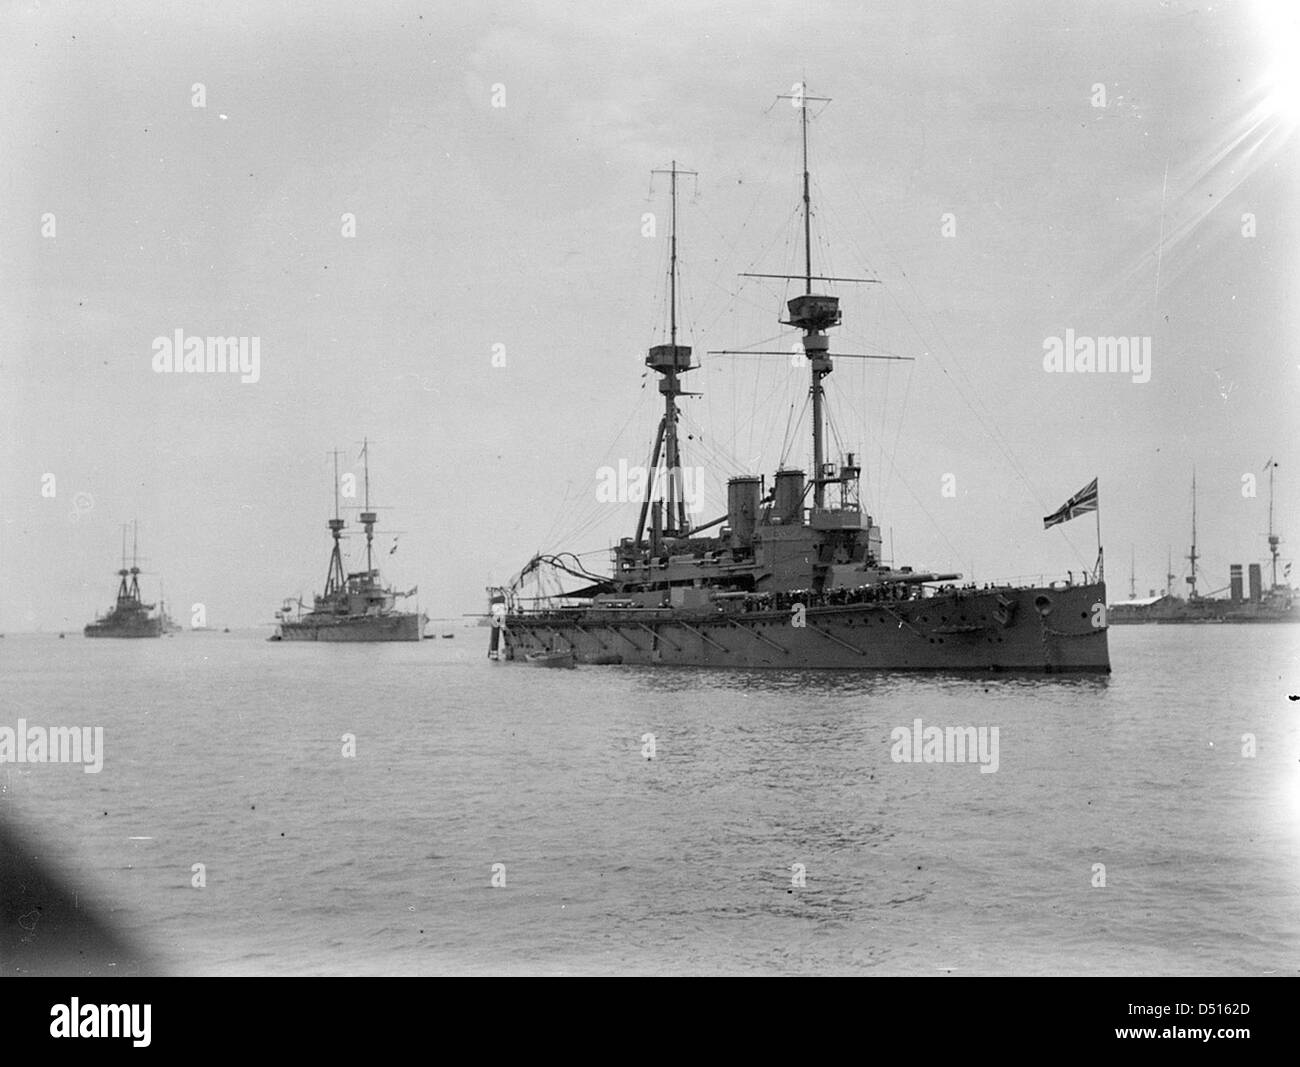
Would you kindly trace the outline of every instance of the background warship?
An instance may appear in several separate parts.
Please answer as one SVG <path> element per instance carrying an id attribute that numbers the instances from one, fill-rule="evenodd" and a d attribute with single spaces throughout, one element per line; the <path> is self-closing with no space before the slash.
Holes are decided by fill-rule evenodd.
<path id="1" fill-rule="evenodd" d="M 613 575 L 606 577 L 590 573 L 572 553 L 538 554 L 505 586 L 490 587 L 492 659 L 522 660 L 541 652 L 571 652 L 576 662 L 760 668 L 866 668 L 951 670 L 1110 671 L 1100 549 L 1095 579 L 1030 587 L 957 585 L 962 575 L 886 565 L 881 558 L 881 528 L 859 503 L 860 466 L 852 453 L 827 463 L 823 381 L 834 369 L 827 331 L 842 322 L 838 297 L 814 291 L 813 282 L 857 281 L 812 273 L 806 104 L 817 98 L 801 96 L 803 160 L 803 293 L 789 300 L 784 324 L 799 329 L 811 376 L 812 472 L 786 467 L 776 470 L 770 489 L 762 476 L 748 473 L 728 479 L 727 514 L 693 528 L 687 521 L 676 407 L 681 375 L 697 368 L 690 347 L 677 344 L 676 164 L 671 168 L 673 200 L 669 277 L 671 313 L 669 343 L 652 346 L 644 363 L 659 375 L 664 404 L 635 535 L 623 538 L 612 551 Z M 555 569 L 586 583 L 554 598 L 524 598 L 520 587 L 544 568 Z M 1044 523 L 1049 526 L 1097 508 L 1096 481 Z M 906 358 L 834 354 L 846 358 Z"/>
<path id="2" fill-rule="evenodd" d="M 401 612 L 396 609 L 397 600 L 416 595 L 418 586 L 403 594 L 383 585 L 378 571 L 373 564 L 373 538 L 377 515 L 371 508 L 369 497 L 368 444 L 363 444 L 365 495 L 359 518 L 366 535 L 366 569 L 345 575 L 341 554 L 341 538 L 345 523 L 339 516 L 338 489 L 338 452 L 334 453 L 335 515 L 328 523 L 333 542 L 324 592 L 315 596 L 312 610 L 303 613 L 301 601 L 288 600 L 277 614 L 278 630 L 271 640 L 305 641 L 365 642 L 420 641 L 428 617 L 419 612 Z"/>
<path id="3" fill-rule="evenodd" d="M 163 617 L 149 615 L 156 605 L 143 603 L 139 587 L 138 542 L 136 524 L 132 525 L 132 566 L 126 567 L 126 527 L 123 526 L 122 568 L 118 571 L 119 583 L 115 604 L 107 613 L 84 627 L 84 635 L 89 638 L 157 638 L 163 634 Z"/>
<path id="4" fill-rule="evenodd" d="M 1271 561 L 1271 584 L 1265 589 L 1260 563 L 1230 565 L 1228 585 L 1204 595 L 1198 592 L 1197 552 L 1195 475 L 1193 479 L 1192 538 L 1189 555 L 1190 572 L 1185 580 L 1190 588 L 1185 599 L 1174 594 L 1175 577 L 1169 564 L 1164 595 L 1153 593 L 1144 598 L 1136 597 L 1136 582 L 1131 578 L 1130 599 L 1110 605 L 1109 619 L 1112 624 L 1150 624 L 1300 622 L 1300 595 L 1287 584 L 1278 582 L 1280 537 L 1274 532 L 1274 471 L 1277 465 L 1271 458 L 1265 467 L 1269 472 L 1269 528 L 1267 537 Z M 1289 579 L 1290 563 L 1283 566 L 1283 579 Z"/>

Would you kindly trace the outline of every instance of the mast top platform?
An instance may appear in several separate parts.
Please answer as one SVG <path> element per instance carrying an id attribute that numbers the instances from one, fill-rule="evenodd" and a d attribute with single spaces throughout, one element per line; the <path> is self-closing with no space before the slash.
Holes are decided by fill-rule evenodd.
<path id="1" fill-rule="evenodd" d="M 651 347 L 645 361 L 647 366 L 661 374 L 681 373 L 695 369 L 696 365 L 692 363 L 692 350 L 690 346 L 671 344 L 662 344 Z"/>
<path id="2" fill-rule="evenodd" d="M 786 324 L 805 330 L 823 330 L 839 325 L 841 321 L 841 314 L 838 297 L 808 293 L 797 296 L 787 302 L 789 317 Z"/>

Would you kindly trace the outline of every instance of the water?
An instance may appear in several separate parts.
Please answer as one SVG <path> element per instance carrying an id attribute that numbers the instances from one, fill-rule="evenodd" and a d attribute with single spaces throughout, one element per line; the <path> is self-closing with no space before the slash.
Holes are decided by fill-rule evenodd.
<path id="1" fill-rule="evenodd" d="M 442 973 L 1295 974 L 1300 966 L 1300 702 L 1300 626 L 1114 627 L 1110 678 L 967 678 L 588 667 L 566 672 L 485 661 L 486 630 L 415 646 L 267 644 L 258 634 L 189 634 L 148 642 L 12 634 L 0 641 L 1 725 L 103 725 L 106 761 L 99 775 L 69 765 L 0 765 L 0 817 L 37 837 L 75 886 L 175 974 L 438 974 Z M 999 767 L 891 761 L 891 729 L 923 724 L 999 727 Z M 206 864 L 206 888 L 191 887 L 193 864 Z M 355 758 L 343 757 L 343 734 L 355 734 Z M 1243 734 L 1254 734 L 1257 756 L 1243 757 Z M 493 887 L 494 864 L 504 864 L 505 887 Z"/>

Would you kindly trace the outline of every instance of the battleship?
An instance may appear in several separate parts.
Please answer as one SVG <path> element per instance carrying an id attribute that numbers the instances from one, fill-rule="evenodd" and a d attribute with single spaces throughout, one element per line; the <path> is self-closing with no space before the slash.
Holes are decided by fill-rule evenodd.
<path id="1" fill-rule="evenodd" d="M 1165 591 L 1157 596 L 1154 590 L 1145 598 L 1136 597 L 1136 581 L 1131 573 L 1130 599 L 1110 605 L 1109 620 L 1112 624 L 1172 624 L 1294 622 L 1300 621 L 1300 593 L 1278 579 L 1280 537 L 1274 531 L 1273 471 L 1277 466 L 1271 458 L 1265 468 L 1269 471 L 1269 526 L 1267 539 L 1271 560 L 1271 584 L 1264 588 L 1262 568 L 1259 563 L 1229 565 L 1229 585 L 1202 595 L 1198 591 L 1198 559 L 1196 525 L 1196 488 L 1193 476 L 1192 536 L 1189 555 L 1190 572 L 1185 580 L 1190 588 L 1185 598 L 1176 595 L 1171 563 L 1167 568 Z M 1289 578 L 1290 563 L 1283 564 L 1283 578 Z"/>
<path id="2" fill-rule="evenodd" d="M 418 586 L 403 594 L 383 584 L 373 560 L 373 543 L 377 514 L 371 507 L 369 496 L 368 441 L 363 445 L 364 475 L 364 505 L 359 517 L 366 537 L 365 570 L 346 574 L 342 561 L 341 540 L 346 523 L 339 516 L 338 451 L 334 452 L 334 516 L 327 522 L 333 541 L 324 592 L 315 596 L 311 610 L 304 612 L 301 598 L 288 599 L 276 614 L 278 629 L 269 640 L 296 641 L 369 642 L 421 641 L 427 618 L 420 611 L 406 612 L 397 610 L 397 601 L 417 595 Z"/>
<path id="3" fill-rule="evenodd" d="M 1188 588 L 1186 598 L 1175 594 L 1177 576 L 1173 573 L 1172 556 L 1167 564 L 1164 593 L 1158 595 L 1153 591 L 1145 598 L 1137 598 L 1135 575 L 1131 568 L 1130 585 L 1130 598 L 1110 605 L 1108 616 L 1111 623 L 1121 625 L 1150 623 L 1167 624 L 1221 623 L 1231 602 L 1218 596 L 1222 588 L 1203 595 L 1197 588 L 1200 578 L 1197 565 L 1202 556 L 1197 549 L 1197 499 L 1196 476 L 1193 470 L 1192 482 L 1191 545 L 1187 559 L 1191 568 L 1184 580 Z M 1239 567 L 1234 567 L 1237 592 L 1240 600 Z"/>
<path id="4" fill-rule="evenodd" d="M 161 629 L 163 634 L 167 636 L 181 633 L 185 630 L 168 612 L 161 581 L 160 587 L 158 607 Z"/>
<path id="5" fill-rule="evenodd" d="M 672 210 L 668 278 L 670 313 L 668 343 L 651 346 L 644 364 L 656 373 L 664 405 L 634 537 L 623 537 L 611 550 L 611 575 L 593 574 L 573 552 L 537 553 L 507 584 L 488 587 L 491 627 L 488 656 L 493 659 L 537 662 L 539 654 L 570 654 L 577 663 L 785 669 L 883 669 L 947 671 L 1110 672 L 1101 548 L 1093 574 L 1036 586 L 962 584 L 961 573 L 896 566 L 882 557 L 881 526 L 862 506 L 859 489 L 861 466 L 853 452 L 827 462 L 828 427 L 823 385 L 837 358 L 904 359 L 908 357 L 831 353 L 829 331 L 843 321 L 838 297 L 826 294 L 827 283 L 865 281 L 814 274 L 812 256 L 807 104 L 817 98 L 801 96 L 803 183 L 803 272 L 799 275 L 755 275 L 802 282 L 803 293 L 788 300 L 782 324 L 799 330 L 810 376 L 812 473 L 782 464 L 769 487 L 763 475 L 744 473 L 727 479 L 727 514 L 699 526 L 690 525 L 681 480 L 682 461 L 677 407 L 682 375 L 697 368 L 690 346 L 677 344 L 677 174 L 686 173 L 671 165 Z M 546 570 L 583 583 L 553 597 L 524 597 L 524 581 Z M 1048 527 L 1097 508 L 1096 481 L 1043 523 Z"/>
<path id="6" fill-rule="evenodd" d="M 1240 567 L 1236 567 L 1232 607 L 1224 616 L 1226 622 L 1237 623 L 1300 622 L 1300 592 L 1289 585 L 1291 563 L 1283 564 L 1283 576 L 1287 582 L 1278 582 L 1278 570 L 1281 540 L 1274 528 L 1274 474 L 1277 464 L 1271 457 L 1266 466 L 1269 472 L 1269 524 L 1267 540 L 1270 555 L 1271 583 L 1267 590 L 1262 588 L 1262 575 L 1258 564 L 1251 564 L 1249 572 L 1249 599 L 1243 598 L 1240 576 Z"/>
<path id="7" fill-rule="evenodd" d="M 157 638 L 163 634 L 163 616 L 150 614 L 156 605 L 143 603 L 139 585 L 138 546 L 137 531 L 133 523 L 132 544 L 132 565 L 128 568 L 126 564 L 126 527 L 123 525 L 122 567 L 118 572 L 119 582 L 115 603 L 109 611 L 84 627 L 84 635 L 88 638 Z"/>

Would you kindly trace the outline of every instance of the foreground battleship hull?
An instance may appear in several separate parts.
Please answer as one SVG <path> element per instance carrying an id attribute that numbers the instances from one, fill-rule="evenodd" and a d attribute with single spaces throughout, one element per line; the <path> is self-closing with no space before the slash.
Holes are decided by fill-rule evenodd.
<path id="1" fill-rule="evenodd" d="M 318 621 L 281 622 L 280 639 L 287 641 L 367 642 L 418 641 L 422 639 L 425 620 L 423 616 L 415 614 L 398 614 L 388 616 L 334 619 Z"/>
<path id="2" fill-rule="evenodd" d="M 806 607 L 801 616 L 791 611 L 704 611 L 689 613 L 671 609 L 612 609 L 595 607 L 507 617 L 502 634 L 504 658 L 522 660 L 530 653 L 571 650 L 577 662 L 734 668 L 808 669 L 995 670 L 1035 672 L 1110 672 L 1103 582 L 1076 586 L 966 590 L 910 600 Z"/>

